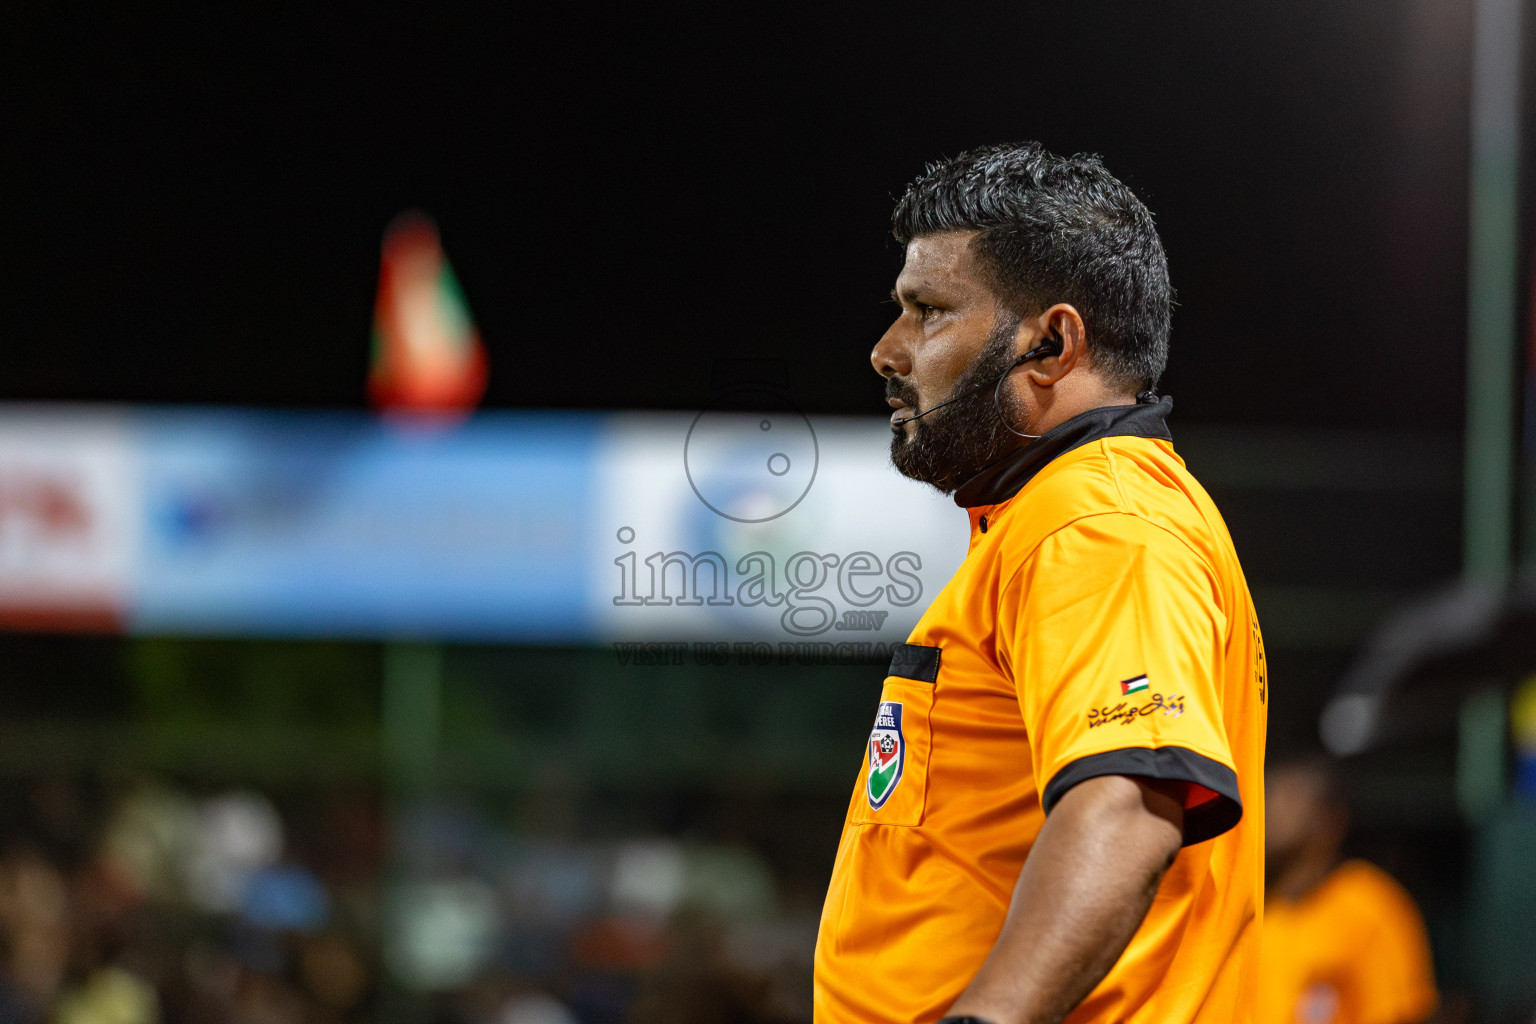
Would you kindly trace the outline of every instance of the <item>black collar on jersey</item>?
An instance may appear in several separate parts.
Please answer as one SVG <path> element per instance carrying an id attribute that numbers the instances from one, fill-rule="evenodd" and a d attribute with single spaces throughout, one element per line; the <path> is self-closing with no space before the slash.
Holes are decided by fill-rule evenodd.
<path id="1" fill-rule="evenodd" d="M 1172 440 L 1166 421 L 1172 406 L 1172 397 L 1163 396 L 1154 401 L 1132 405 L 1101 407 L 1080 414 L 1059 425 L 1032 442 L 1019 448 L 981 470 L 957 489 L 953 497 L 957 505 L 967 508 L 999 504 L 1017 494 L 1040 470 L 1057 457 L 1080 446 L 1105 437 L 1129 436 Z"/>

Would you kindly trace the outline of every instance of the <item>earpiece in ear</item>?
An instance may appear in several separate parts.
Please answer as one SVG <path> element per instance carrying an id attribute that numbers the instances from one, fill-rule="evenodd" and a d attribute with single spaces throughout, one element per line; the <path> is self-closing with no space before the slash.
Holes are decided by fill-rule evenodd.
<path id="1" fill-rule="evenodd" d="M 1012 366 L 1017 366 L 1027 361 L 1042 357 L 1061 354 L 1063 345 L 1059 335 L 1052 331 L 1047 339 L 1032 349 L 1019 356 Z"/>

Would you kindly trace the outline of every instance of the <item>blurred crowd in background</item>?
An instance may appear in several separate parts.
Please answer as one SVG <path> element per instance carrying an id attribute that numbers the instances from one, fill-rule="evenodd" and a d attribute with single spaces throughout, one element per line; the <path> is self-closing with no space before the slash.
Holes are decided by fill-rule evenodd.
<path id="1" fill-rule="evenodd" d="M 848 796 L 869 727 L 871 667 L 624 667 L 604 650 L 452 646 L 387 648 L 367 643 L 35 637 L 0 637 L 10 684 L 0 718 L 0 1024 L 809 1024 L 816 929 Z M 1476 827 L 1457 810 L 1451 734 L 1335 763 L 1309 755 L 1300 729 L 1271 729 L 1270 921 L 1277 946 L 1264 1021 L 1344 1024 L 1359 1000 L 1392 1011 L 1380 1024 L 1417 1024 L 1434 1005 L 1437 1024 L 1528 1024 L 1536 1003 L 1525 965 L 1536 942 L 1536 878 L 1528 868 L 1536 822 L 1536 682 L 1519 689 L 1504 718 L 1515 769 L 1498 810 Z"/>
<path id="2" fill-rule="evenodd" d="M 428 802 L 402 812 L 393 843 L 386 809 L 374 794 L 353 789 L 308 794 L 292 802 L 248 788 L 198 792 L 146 774 L 73 781 L 46 779 L 6 787 L 0 858 L 0 1020 L 7 1024 L 298 1024 L 405 1019 L 474 1024 L 600 1024 L 611 1021 L 809 1021 L 810 963 L 818 907 L 803 898 L 785 900 L 764 857 L 745 845 L 651 834 L 592 841 L 561 830 L 516 831 L 466 803 Z"/>

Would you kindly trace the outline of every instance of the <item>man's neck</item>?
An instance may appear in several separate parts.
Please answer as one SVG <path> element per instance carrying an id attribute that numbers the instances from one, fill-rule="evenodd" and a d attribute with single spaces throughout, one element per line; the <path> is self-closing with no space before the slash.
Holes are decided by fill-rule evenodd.
<path id="1" fill-rule="evenodd" d="M 1067 390 L 1065 381 L 1048 390 L 1051 397 L 1045 402 L 1037 401 L 1035 418 L 1031 419 L 1029 433 L 1042 435 L 1059 425 L 1081 414 L 1098 408 L 1133 405 L 1137 402 L 1135 394 L 1101 385 L 1096 381 Z M 1021 438 L 1021 445 L 1028 442 Z"/>
<path id="2" fill-rule="evenodd" d="M 1152 402 L 1096 406 L 1065 420 L 1029 443 L 1003 450 L 990 462 L 979 468 L 953 491 L 954 501 L 963 507 L 997 504 L 1012 497 L 1048 464 L 1061 455 L 1096 439 L 1123 436 L 1171 440 L 1166 421 L 1172 406 L 1171 400 L 1166 397 Z"/>

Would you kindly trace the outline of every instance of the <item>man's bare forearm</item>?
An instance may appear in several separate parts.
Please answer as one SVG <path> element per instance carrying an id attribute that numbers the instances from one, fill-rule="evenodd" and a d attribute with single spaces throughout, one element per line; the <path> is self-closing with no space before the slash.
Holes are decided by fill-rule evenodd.
<path id="1" fill-rule="evenodd" d="M 1141 924 L 1162 877 L 1181 845 L 1183 809 L 1182 785 L 1106 775 L 1084 781 L 1065 793 L 1044 824 L 1019 876 L 1005 924 L 985 964 L 949 1013 L 977 1017 L 999 1024 L 1053 1024 L 1072 1010 L 1109 971 Z"/>

